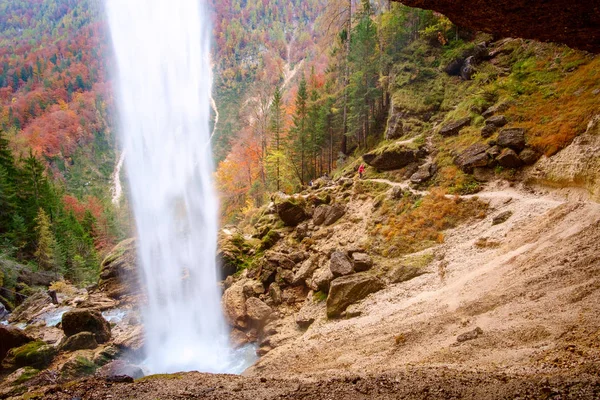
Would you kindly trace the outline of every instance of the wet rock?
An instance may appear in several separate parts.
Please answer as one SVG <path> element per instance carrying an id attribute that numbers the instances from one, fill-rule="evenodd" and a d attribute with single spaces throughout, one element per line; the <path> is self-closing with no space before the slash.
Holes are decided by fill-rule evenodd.
<path id="1" fill-rule="evenodd" d="M 131 238 L 123 241 L 113 248 L 101 263 L 100 279 L 98 285 L 99 289 L 113 299 L 118 299 L 126 295 L 133 295 L 139 293 L 140 284 L 137 271 L 137 256 L 135 239 Z"/>
<path id="2" fill-rule="evenodd" d="M 88 358 L 86 353 L 75 353 L 68 361 L 64 363 L 61 369 L 60 368 L 61 377 L 66 380 L 72 380 L 91 375 L 95 373 L 98 368 L 99 367 L 95 364 Z M 104 366 L 106 367 L 112 363 L 118 362 L 120 361 L 114 361 Z"/>
<path id="3" fill-rule="evenodd" d="M 91 332 L 98 343 L 106 343 L 111 337 L 110 325 L 109 324 L 98 311 L 89 309 L 77 309 L 66 312 L 62 317 L 62 328 L 66 336 L 72 336 L 81 332 Z"/>
<path id="4" fill-rule="evenodd" d="M 520 151 L 524 149 L 526 144 L 525 137 L 525 130 L 521 128 L 509 128 L 501 130 L 498 136 L 497 144 L 502 147 L 507 147 L 512 149 L 516 151 Z"/>
<path id="5" fill-rule="evenodd" d="M 519 157 L 523 163 L 523 164 L 527 165 L 531 165 L 535 164 L 540 157 L 540 154 L 536 152 L 536 151 L 532 149 L 526 148 L 519 155 Z"/>
<path id="6" fill-rule="evenodd" d="M 248 316 L 253 322 L 262 323 L 271 315 L 272 309 L 260 299 L 253 297 L 247 299 L 245 304 L 246 310 Z"/>
<path id="7" fill-rule="evenodd" d="M 2 367 L 6 369 L 13 369 L 28 366 L 38 368 L 44 368 L 51 363 L 56 354 L 56 350 L 53 346 L 49 345 L 42 341 L 33 341 L 17 348 L 14 348 L 9 351 L 2 363 Z"/>
<path id="8" fill-rule="evenodd" d="M 311 278 L 314 272 L 318 266 L 315 259 L 311 258 L 304 261 L 301 266 L 295 274 L 293 278 L 292 284 L 297 285 Z"/>
<path id="9" fill-rule="evenodd" d="M 128 376 L 134 379 L 138 379 L 144 376 L 143 370 L 138 366 L 129 363 L 123 360 L 115 360 L 99 369 L 96 373 L 96 375 L 101 377 L 110 378 L 120 376 Z"/>
<path id="10" fill-rule="evenodd" d="M 423 158 L 426 154 L 425 150 L 417 149 L 411 149 L 405 146 L 393 145 L 386 148 L 370 153 L 364 154 L 363 159 L 366 163 L 380 171 L 387 171 L 400 169 Z"/>
<path id="11" fill-rule="evenodd" d="M 388 278 L 391 284 L 395 284 L 403 282 L 408 281 L 421 275 L 425 273 L 424 269 L 415 266 L 411 266 L 399 265 L 391 270 L 388 274 Z"/>
<path id="12" fill-rule="evenodd" d="M 46 293 L 38 292 L 28 298 L 19 306 L 15 309 L 9 317 L 9 321 L 14 322 L 24 321 L 31 322 L 39 315 L 47 310 L 55 307 L 52 303 L 51 298 Z"/>
<path id="13" fill-rule="evenodd" d="M 460 131 L 465 127 L 470 125 L 471 121 L 471 117 L 467 117 L 453 122 L 446 125 L 441 128 L 439 132 L 443 137 L 447 137 L 454 136 L 458 135 Z"/>
<path id="14" fill-rule="evenodd" d="M 483 330 L 479 327 L 477 327 L 473 330 L 465 333 L 458 336 L 457 338 L 457 342 L 460 343 L 471 340 L 475 339 L 483 334 Z"/>
<path id="15" fill-rule="evenodd" d="M 338 277 L 351 274 L 354 272 L 354 268 L 353 264 L 345 253 L 338 251 L 331 253 L 330 264 L 329 268 L 334 277 Z"/>
<path id="16" fill-rule="evenodd" d="M 120 349 L 115 346 L 108 346 L 108 347 L 101 349 L 94 354 L 93 363 L 99 366 L 105 365 L 111 361 L 117 359 L 121 353 Z"/>
<path id="17" fill-rule="evenodd" d="M 517 168 L 521 166 L 522 162 L 521 160 L 515 151 L 509 148 L 507 148 L 502 151 L 500 155 L 496 157 L 496 160 L 499 165 L 506 168 Z"/>
<path id="18" fill-rule="evenodd" d="M 426 163 L 419 167 L 419 168 L 410 178 L 410 182 L 417 184 L 425 182 L 429 180 L 433 176 L 435 169 L 435 164 L 431 163 Z"/>
<path id="19" fill-rule="evenodd" d="M 230 335 L 229 341 L 231 346 L 234 348 L 238 348 L 247 344 L 250 342 L 248 335 L 244 332 L 236 328 L 235 328 L 231 330 Z"/>
<path id="20" fill-rule="evenodd" d="M 81 332 L 74 335 L 64 338 L 64 339 L 59 346 L 59 350 L 69 352 L 86 349 L 95 349 L 98 345 L 98 344 L 93 333 L 89 332 Z"/>
<path id="21" fill-rule="evenodd" d="M 15 327 L 7 326 L 0 325 L 0 362 L 4 359 L 10 349 L 19 347 L 34 340 L 30 337 L 21 330 Z"/>
<path id="22" fill-rule="evenodd" d="M 371 269 L 373 265 L 373 261 L 371 257 L 367 254 L 358 252 L 354 252 L 352 255 L 352 261 L 354 265 L 354 270 L 358 272 L 365 271 Z"/>
<path id="23" fill-rule="evenodd" d="M 370 294 L 383 289 L 385 285 L 379 278 L 363 273 L 359 273 L 341 277 L 332 280 L 326 305 L 328 318 L 334 318 L 340 316 L 343 311 L 350 305 L 363 299 Z"/>
<path id="24" fill-rule="evenodd" d="M 222 297 L 222 304 L 224 311 L 224 315 L 231 326 L 236 326 L 240 328 L 246 328 L 247 326 L 245 319 L 246 315 L 246 299 L 243 288 L 243 282 L 237 282 L 225 291 Z"/>
<path id="25" fill-rule="evenodd" d="M 142 325 L 139 325 L 125 331 L 114 338 L 114 345 L 121 351 L 130 353 L 141 357 L 144 343 L 144 333 Z"/>
<path id="26" fill-rule="evenodd" d="M 492 223 L 492 225 L 496 225 L 501 224 L 507 221 L 513 214 L 513 212 L 511 211 L 504 211 L 493 218 Z"/>
<path id="27" fill-rule="evenodd" d="M 308 218 L 308 216 L 305 211 L 305 200 L 300 196 L 286 196 L 280 195 L 274 197 L 274 201 L 278 216 L 279 216 L 286 226 L 294 227 Z"/>
<path id="28" fill-rule="evenodd" d="M 489 148 L 488 144 L 477 143 L 470 146 L 454 159 L 454 163 L 462 170 L 469 173 L 476 167 L 483 167 L 488 165 L 489 159 L 487 153 L 486 153 Z"/>

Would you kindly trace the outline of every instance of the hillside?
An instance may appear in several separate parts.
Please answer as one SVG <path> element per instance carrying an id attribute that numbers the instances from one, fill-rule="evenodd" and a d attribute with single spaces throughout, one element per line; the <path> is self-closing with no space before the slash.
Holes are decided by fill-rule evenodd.
<path id="1" fill-rule="evenodd" d="M 217 236 L 221 305 L 240 372 L 248 365 L 242 376 L 190 373 L 145 376 L 144 281 L 138 270 L 135 235 L 111 247 L 121 233 L 113 220 L 129 217 L 125 200 L 115 215 L 106 184 L 92 185 L 93 198 L 77 180 L 77 154 L 86 154 L 85 169 L 107 177 L 116 162 L 110 120 L 110 89 L 96 81 L 107 65 L 85 61 L 87 73 L 72 60 L 87 59 L 84 51 L 53 60 L 50 42 L 60 50 L 70 22 L 77 21 L 81 47 L 100 57 L 94 41 L 104 36 L 94 19 L 93 3 L 41 1 L 26 12 L 21 3 L 0 3 L 23 20 L 4 19 L 5 40 L 24 54 L 1 71 L 16 87 L 5 86 L 4 114 L 11 115 L 0 148 L 0 199 L 12 208 L 0 215 L 2 223 L 26 212 L 28 239 L 19 253 L 2 251 L 1 267 L 19 271 L 6 277 L 17 296 L 0 293 L 11 313 L 0 311 L 9 327 L 0 326 L 1 358 L 0 398 L 88 399 L 115 398 L 311 399 L 430 398 L 599 398 L 600 230 L 600 62 L 598 56 L 560 44 L 482 33 L 452 23 L 444 15 L 391 2 L 287 2 L 231 1 L 213 4 L 215 41 L 214 146 L 222 223 Z M 77 146 L 53 148 L 48 137 L 34 134 L 37 125 L 58 124 L 69 110 L 79 117 Z M 60 93 L 64 85 L 66 97 L 34 114 L 14 114 L 37 93 Z M 38 52 L 47 52 L 48 85 L 26 66 Z M 31 26 L 31 40 L 15 40 L 19 26 Z M 9 242 L 16 243 L 14 223 L 3 233 Z M 55 299 L 44 292 L 60 271 L 65 278 L 51 284 Z M 65 128 L 56 143 L 68 143 L 72 130 Z M 32 271 L 39 284 L 22 286 Z M 44 189 L 34 203 L 35 181 Z M 77 276 L 82 258 L 85 262 L 85 277 Z M 80 240 L 79 246 L 63 240 L 63 236 Z M 50 26 L 40 23 L 52 14 Z M 17 186 L 16 177 L 30 177 Z M 191 279 L 187 269 L 180 280 Z"/>

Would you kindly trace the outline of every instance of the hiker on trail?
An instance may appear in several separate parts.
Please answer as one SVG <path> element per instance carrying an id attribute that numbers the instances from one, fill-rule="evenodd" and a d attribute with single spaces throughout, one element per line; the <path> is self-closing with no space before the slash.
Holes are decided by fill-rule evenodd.
<path id="1" fill-rule="evenodd" d="M 359 177 L 361 179 L 363 178 L 363 174 L 365 170 L 365 168 L 364 164 L 361 164 L 358 169 Z"/>

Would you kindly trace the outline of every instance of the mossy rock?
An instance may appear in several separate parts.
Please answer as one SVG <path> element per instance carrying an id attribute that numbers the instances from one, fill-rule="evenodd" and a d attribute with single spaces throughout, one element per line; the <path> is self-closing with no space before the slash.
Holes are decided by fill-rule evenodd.
<path id="1" fill-rule="evenodd" d="M 269 249 L 275 245 L 281 238 L 282 237 L 280 233 L 274 230 L 269 230 L 267 234 L 262 238 L 261 243 L 261 249 L 265 250 Z"/>
<path id="2" fill-rule="evenodd" d="M 92 361 L 82 356 L 77 356 L 72 359 L 66 362 L 63 366 L 61 370 L 61 376 L 66 379 L 75 379 L 94 374 L 99 367 Z"/>
<path id="3" fill-rule="evenodd" d="M 20 347 L 12 349 L 8 354 L 2 365 L 8 367 L 13 366 L 17 368 L 28 366 L 38 368 L 46 368 L 52 361 L 57 353 L 57 349 L 40 340 L 28 343 Z"/>

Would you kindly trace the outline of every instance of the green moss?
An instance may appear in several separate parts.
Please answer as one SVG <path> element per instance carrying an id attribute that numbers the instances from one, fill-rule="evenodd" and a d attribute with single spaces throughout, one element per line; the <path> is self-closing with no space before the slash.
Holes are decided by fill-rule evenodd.
<path id="1" fill-rule="evenodd" d="M 30 367 L 26 367 L 23 369 L 25 369 L 21 376 L 15 381 L 15 384 L 21 384 L 29 380 L 38 375 L 40 371 L 37 369 Z"/>
<path id="2" fill-rule="evenodd" d="M 157 374 L 145 376 L 136 380 L 136 382 L 142 382 L 158 380 L 179 380 L 183 378 L 184 374 L 180 373 L 175 373 L 177 374 Z"/>
<path id="3" fill-rule="evenodd" d="M 313 294 L 313 301 L 318 302 L 322 302 L 326 300 L 328 296 L 328 294 L 322 291 L 318 291 Z"/>
<path id="4" fill-rule="evenodd" d="M 42 368 L 50 364 L 56 353 L 56 350 L 53 346 L 49 345 L 42 341 L 34 341 L 12 350 L 11 353 L 14 358 L 15 365 L 18 367 L 29 366 Z"/>

